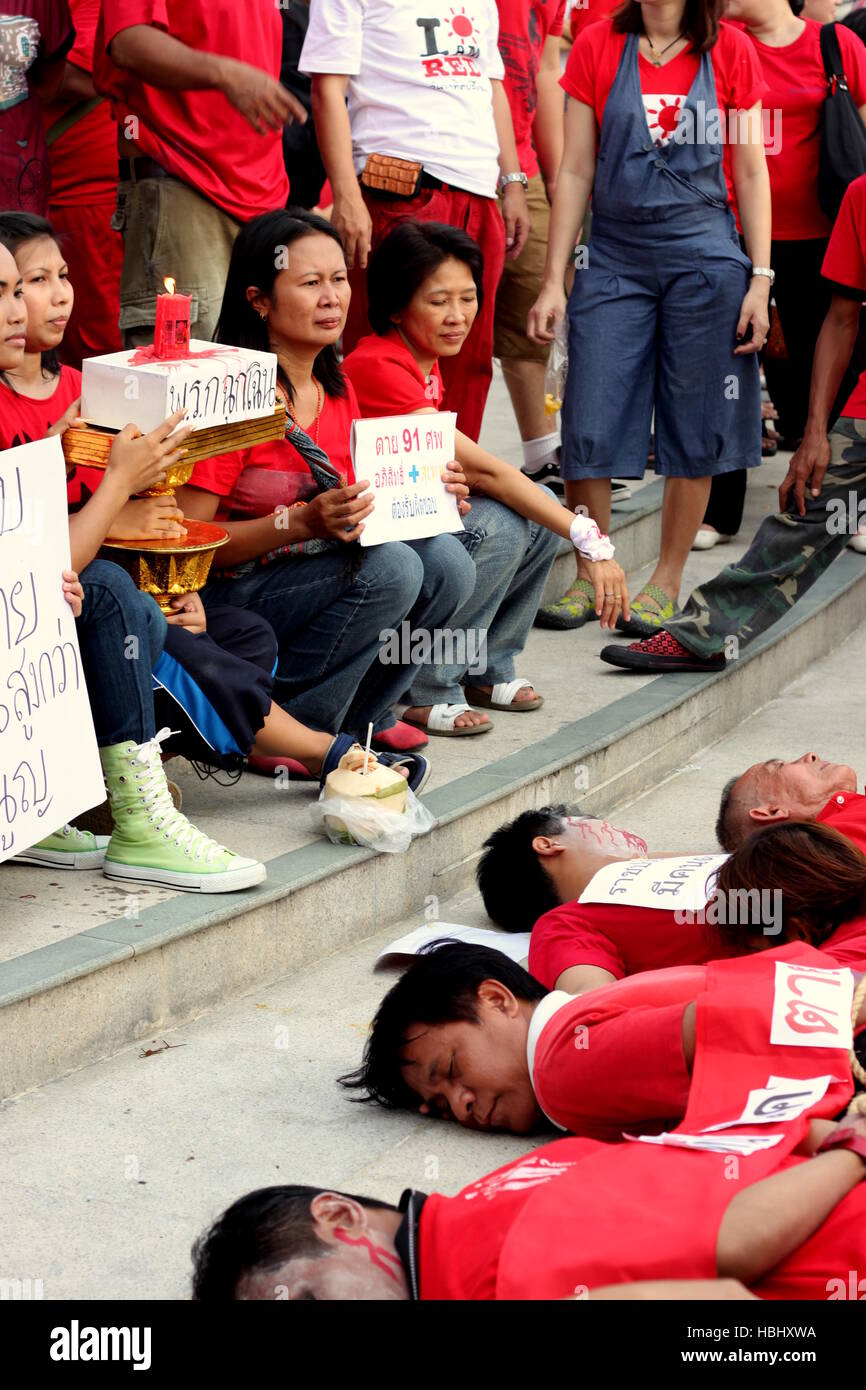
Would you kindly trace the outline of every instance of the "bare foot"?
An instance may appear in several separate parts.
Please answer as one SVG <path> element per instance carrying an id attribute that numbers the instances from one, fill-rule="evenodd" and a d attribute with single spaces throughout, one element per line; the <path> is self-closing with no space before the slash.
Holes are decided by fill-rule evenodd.
<path id="1" fill-rule="evenodd" d="M 464 728 L 489 723 L 489 717 L 476 711 L 467 711 L 457 716 L 454 722 L 455 728 Z M 402 718 L 427 727 L 432 706 L 423 707 L 408 707 L 403 713 Z"/>

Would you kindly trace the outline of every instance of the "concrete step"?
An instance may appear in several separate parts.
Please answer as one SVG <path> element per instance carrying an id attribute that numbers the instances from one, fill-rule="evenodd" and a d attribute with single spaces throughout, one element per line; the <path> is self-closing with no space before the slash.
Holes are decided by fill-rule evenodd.
<path id="1" fill-rule="evenodd" d="M 213 896 L 179 895 L 142 910 L 135 920 L 121 916 L 0 963 L 0 1098 L 14 1095 L 187 1020 L 221 1002 L 284 977 L 402 919 L 435 911 L 435 903 L 470 884 L 483 840 L 496 827 L 529 806 L 562 801 L 604 811 L 653 787 L 774 697 L 818 659 L 834 650 L 861 623 L 866 597 L 866 563 L 847 551 L 789 615 L 720 674 L 664 676 L 644 683 L 605 667 L 610 702 L 504 757 L 448 781 L 425 797 L 439 824 L 404 855 L 378 855 L 317 840 L 268 860 L 268 883 L 243 895 Z"/>

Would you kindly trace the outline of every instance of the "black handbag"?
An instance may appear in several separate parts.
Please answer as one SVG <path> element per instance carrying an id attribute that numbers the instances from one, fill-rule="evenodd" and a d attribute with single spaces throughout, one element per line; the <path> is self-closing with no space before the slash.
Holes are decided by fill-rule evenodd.
<path id="1" fill-rule="evenodd" d="M 847 83 L 835 23 L 829 23 L 821 27 L 820 44 L 829 90 L 823 106 L 819 157 L 818 196 L 821 209 L 831 221 L 835 220 L 849 184 L 866 172 L 866 130 Z"/>

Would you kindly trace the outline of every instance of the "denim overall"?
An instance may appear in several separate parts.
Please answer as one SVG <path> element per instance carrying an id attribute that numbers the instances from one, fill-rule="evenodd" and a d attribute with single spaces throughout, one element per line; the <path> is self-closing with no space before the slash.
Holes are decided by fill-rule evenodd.
<path id="1" fill-rule="evenodd" d="M 673 139 L 663 148 L 653 145 L 641 96 L 638 36 L 629 35 L 604 112 L 593 194 L 593 214 L 586 268 L 578 268 L 568 306 L 569 366 L 563 410 L 562 475 L 568 479 L 611 477 L 640 478 L 645 470 L 654 411 L 656 473 L 680 477 L 706 477 L 761 463 L 761 402 L 757 355 L 734 357 L 737 322 L 750 279 L 751 262 L 741 249 L 727 197 L 720 135 L 715 82 L 710 55 L 704 52 Z"/>

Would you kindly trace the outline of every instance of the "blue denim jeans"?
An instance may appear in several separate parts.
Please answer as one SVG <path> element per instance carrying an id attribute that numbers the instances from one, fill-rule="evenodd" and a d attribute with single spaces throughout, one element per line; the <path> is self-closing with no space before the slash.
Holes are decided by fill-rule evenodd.
<path id="1" fill-rule="evenodd" d="M 541 600 L 542 594 L 560 541 L 558 536 L 491 498 L 473 495 L 471 512 L 464 518 L 464 532 L 458 537 L 475 566 L 475 587 L 449 621 L 452 631 L 465 637 L 471 636 L 476 647 L 481 635 L 486 633 L 486 670 L 482 672 L 467 661 L 449 660 L 420 667 L 412 683 L 409 701 L 417 706 L 464 701 L 463 683 L 492 685 L 515 678 L 515 657 L 522 652 Z"/>
<path id="2" fill-rule="evenodd" d="M 85 597 L 82 612 L 76 623 L 86 684 L 99 747 L 107 747 L 130 740 L 138 744 L 153 738 L 155 731 L 152 671 L 165 641 L 166 622 L 154 599 L 138 591 L 130 577 L 116 564 L 96 559 L 80 575 Z"/>
<path id="3" fill-rule="evenodd" d="M 446 626 L 471 592 L 475 579 L 475 566 L 455 535 L 443 535 L 410 544 L 393 542 L 361 550 L 359 567 L 353 573 L 349 564 L 351 552 L 343 550 L 278 559 L 246 576 L 210 580 L 203 593 L 204 603 L 227 603 L 253 610 L 267 619 L 276 633 L 280 652 L 273 698 L 285 709 L 308 727 L 335 732 L 343 730 L 357 737 L 365 736 L 369 721 L 379 733 L 395 723 L 390 706 L 402 697 L 412 678 L 412 667 L 378 660 L 386 629 L 397 629 L 407 617 L 413 629 L 429 630 Z"/>

